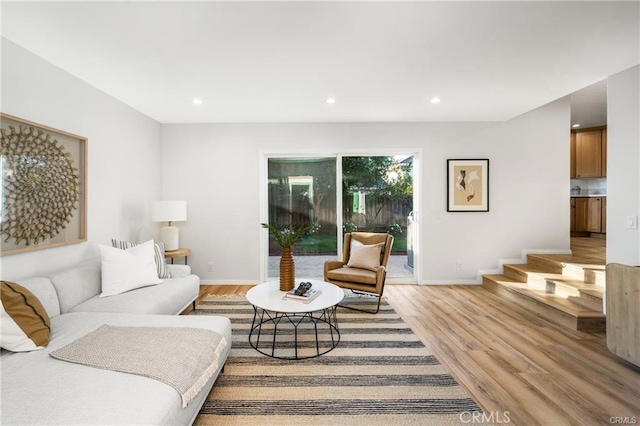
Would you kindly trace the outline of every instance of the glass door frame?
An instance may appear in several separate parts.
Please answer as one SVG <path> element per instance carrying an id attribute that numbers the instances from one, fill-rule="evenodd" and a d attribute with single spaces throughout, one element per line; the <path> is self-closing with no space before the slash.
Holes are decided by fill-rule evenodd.
<path id="1" fill-rule="evenodd" d="M 422 149 L 372 149 L 365 149 L 340 151 L 332 150 L 298 150 L 294 152 L 288 151 L 261 151 L 260 156 L 260 163 L 259 167 L 260 181 L 259 201 L 260 205 L 260 223 L 267 222 L 269 217 L 268 208 L 268 162 L 270 158 L 304 158 L 315 157 L 336 159 L 336 212 L 343 212 L 342 187 L 342 157 L 363 156 L 397 156 L 402 155 L 413 156 L 413 209 L 414 215 L 413 234 L 413 243 L 414 267 L 412 279 L 395 279 L 391 277 L 387 278 L 386 283 L 418 283 L 422 266 L 421 257 L 419 256 L 421 239 L 419 213 L 422 210 L 420 192 L 421 173 L 420 162 L 422 155 Z M 268 277 L 268 231 L 260 227 L 260 283 L 276 277 Z M 342 230 L 343 226 L 343 219 L 342 214 L 338 214 L 336 219 L 337 233 L 337 259 L 342 259 L 344 242 Z"/>

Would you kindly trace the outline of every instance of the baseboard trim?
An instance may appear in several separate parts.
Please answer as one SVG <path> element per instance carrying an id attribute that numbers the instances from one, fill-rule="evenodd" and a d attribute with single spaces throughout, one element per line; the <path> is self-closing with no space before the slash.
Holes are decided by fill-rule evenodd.
<path id="1" fill-rule="evenodd" d="M 200 280 L 200 285 L 256 285 L 262 283 L 257 280 Z"/>
<path id="2" fill-rule="evenodd" d="M 391 278 L 387 277 L 385 281 L 385 284 L 401 285 L 413 285 L 418 284 L 418 281 L 414 278 Z"/>

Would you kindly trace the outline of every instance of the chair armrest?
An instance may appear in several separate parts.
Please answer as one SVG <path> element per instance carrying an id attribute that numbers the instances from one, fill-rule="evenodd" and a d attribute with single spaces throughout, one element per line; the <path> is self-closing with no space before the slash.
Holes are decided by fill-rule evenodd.
<path id="1" fill-rule="evenodd" d="M 191 275 L 191 269 L 189 265 L 167 264 L 168 267 L 172 278 L 183 278 L 188 276 Z"/>
<path id="2" fill-rule="evenodd" d="M 331 270 L 338 269 L 344 266 L 344 262 L 339 260 L 329 260 L 324 262 L 324 270 L 325 276 L 326 278 L 326 273 Z"/>
<path id="3" fill-rule="evenodd" d="M 382 294 L 382 292 L 386 277 L 386 267 L 382 265 L 381 264 L 376 272 L 376 291 L 378 294 Z"/>

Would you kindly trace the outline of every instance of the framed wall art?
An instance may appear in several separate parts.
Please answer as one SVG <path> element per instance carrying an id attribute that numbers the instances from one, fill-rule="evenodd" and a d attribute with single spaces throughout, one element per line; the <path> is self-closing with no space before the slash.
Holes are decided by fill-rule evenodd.
<path id="1" fill-rule="evenodd" d="M 447 212 L 489 212 L 489 159 L 449 159 L 447 162 Z"/>
<path id="2" fill-rule="evenodd" d="M 86 203 L 87 199 L 87 139 L 83 137 L 35 123 L 16 117 L 0 113 L 0 203 L 0 256 L 20 253 L 82 242 L 86 241 L 87 213 Z"/>

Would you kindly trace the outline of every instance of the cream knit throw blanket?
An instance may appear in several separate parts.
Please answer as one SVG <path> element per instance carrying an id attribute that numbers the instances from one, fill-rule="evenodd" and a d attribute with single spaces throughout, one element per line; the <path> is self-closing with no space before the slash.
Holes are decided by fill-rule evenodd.
<path id="1" fill-rule="evenodd" d="M 61 360 L 109 370 L 139 375 L 157 380 L 176 388 L 182 399 L 182 408 L 186 407 L 199 392 L 217 370 L 219 365 L 218 360 L 220 354 L 227 345 L 226 339 L 218 333 L 210 330 L 194 328 L 152 327 L 119 327 L 104 325 L 67 345 L 50 353 L 52 357 Z"/>

